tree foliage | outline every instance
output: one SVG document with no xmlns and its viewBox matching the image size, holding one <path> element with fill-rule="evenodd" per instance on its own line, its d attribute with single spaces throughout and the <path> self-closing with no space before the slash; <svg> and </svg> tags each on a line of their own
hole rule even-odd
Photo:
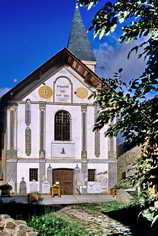
<svg viewBox="0 0 158 236">
<path fill-rule="evenodd" d="M 142 144 L 148 140 L 150 144 L 155 144 L 158 140 L 158 114 L 157 112 L 158 98 L 149 99 L 147 94 L 158 91 L 158 84 L 158 0 L 116 0 L 114 1 L 101 1 L 103 4 L 101 9 L 95 14 L 90 30 L 94 29 L 94 34 L 102 37 L 107 35 L 121 27 L 122 31 L 119 39 L 122 43 L 146 37 L 146 40 L 134 47 L 129 53 L 129 57 L 134 51 L 138 54 L 138 58 L 143 57 L 146 59 L 146 66 L 145 70 L 140 77 L 132 81 L 127 85 L 120 82 L 119 78 L 120 70 L 117 74 L 117 76 L 112 79 L 106 79 L 106 85 L 104 78 L 102 82 L 102 89 L 99 88 L 94 94 L 96 102 L 101 109 L 95 128 L 102 128 L 104 124 L 112 120 L 116 117 L 117 121 L 113 127 L 112 125 L 105 135 L 116 134 L 121 131 L 128 141 L 137 144 Z M 91 7 L 97 4 L 100 0 L 77 0 L 80 4 Z M 109 89 L 105 89 L 107 84 Z"/>
<path fill-rule="evenodd" d="M 158 0 L 113 0 L 109 1 L 89 0 L 78 0 L 79 3 L 90 8 L 98 3 L 102 4 L 102 6 L 93 18 L 90 30 L 94 30 L 94 36 L 98 36 L 101 38 L 121 28 L 121 32 L 119 39 L 121 43 L 127 43 L 133 40 L 139 40 L 138 45 L 133 48 L 129 53 L 129 58 L 131 53 L 136 52 L 139 58 L 143 57 L 146 62 L 146 66 L 144 71 L 140 77 L 133 80 L 126 84 L 120 81 L 121 69 L 115 75 L 113 79 L 103 79 L 102 84 L 93 94 L 96 104 L 101 108 L 95 125 L 95 129 L 100 129 L 107 123 L 114 124 L 106 131 L 106 135 L 117 135 L 120 131 L 125 138 L 127 142 L 138 145 L 147 144 L 148 152 L 143 150 L 142 152 L 142 156 L 137 163 L 137 173 L 134 177 L 134 181 L 139 181 L 146 190 L 152 181 L 151 175 L 155 175 L 155 169 L 157 172 L 158 160 L 157 148 L 158 146 L 158 97 L 156 93 L 158 90 Z M 151 93 L 155 95 L 154 97 L 149 96 Z M 112 123 L 115 118 L 116 122 Z"/>
</svg>

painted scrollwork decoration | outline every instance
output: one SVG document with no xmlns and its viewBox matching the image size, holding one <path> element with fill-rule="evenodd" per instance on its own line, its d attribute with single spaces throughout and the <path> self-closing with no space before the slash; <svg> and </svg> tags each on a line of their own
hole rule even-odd
<svg viewBox="0 0 158 236">
<path fill-rule="evenodd" d="M 31 130 L 28 126 L 25 130 L 25 151 L 27 156 L 30 156 L 31 154 Z"/>
<path fill-rule="evenodd" d="M 25 109 L 25 122 L 27 126 L 29 126 L 31 122 L 31 102 L 28 98 L 28 100 L 26 100 Z"/>
</svg>

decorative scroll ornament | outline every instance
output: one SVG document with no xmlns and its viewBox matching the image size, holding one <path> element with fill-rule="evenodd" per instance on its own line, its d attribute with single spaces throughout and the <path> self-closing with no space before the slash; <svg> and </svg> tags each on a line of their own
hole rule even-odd
<svg viewBox="0 0 158 236">
<path fill-rule="evenodd" d="M 25 151 L 28 157 L 29 156 L 31 155 L 31 130 L 28 126 L 25 130 Z"/>
<path fill-rule="evenodd" d="M 27 126 L 29 126 L 31 122 L 31 101 L 29 99 L 26 101 L 25 108 L 25 122 Z"/>
<path fill-rule="evenodd" d="M 41 87 L 40 86 L 38 93 L 39 91 L 39 96 L 46 99 L 51 98 L 53 94 L 53 92 L 51 88 L 45 85 Z"/>
<path fill-rule="evenodd" d="M 85 88 L 81 88 L 83 87 L 79 88 L 76 90 L 76 94 L 79 98 L 83 99 L 88 97 L 88 90 Z"/>
</svg>

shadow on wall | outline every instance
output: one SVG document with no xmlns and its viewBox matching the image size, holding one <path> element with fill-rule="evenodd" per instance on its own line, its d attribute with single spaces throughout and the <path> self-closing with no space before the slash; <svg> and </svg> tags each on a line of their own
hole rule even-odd
<svg viewBox="0 0 158 236">
<path fill-rule="evenodd" d="M 125 179 L 129 174 L 129 170 L 131 169 L 131 166 L 135 160 L 140 154 L 141 150 L 141 148 L 137 146 L 134 146 L 125 144 L 121 144 L 117 146 L 117 150 L 118 166 L 118 183 L 120 183 L 120 181 Z"/>
</svg>

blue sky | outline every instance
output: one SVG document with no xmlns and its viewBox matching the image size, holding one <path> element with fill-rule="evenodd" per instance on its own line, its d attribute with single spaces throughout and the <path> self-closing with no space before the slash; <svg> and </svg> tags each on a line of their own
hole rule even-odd
<svg viewBox="0 0 158 236">
<path fill-rule="evenodd" d="M 0 91 L 10 88 L 14 86 L 56 53 L 67 45 L 68 37 L 71 30 L 71 24 L 75 5 L 74 0 L 0 0 L 0 28 L 1 32 L 0 45 Z M 89 35 L 93 49 L 96 55 L 98 64 L 98 73 L 102 76 L 110 75 L 116 71 L 116 69 L 122 66 L 123 57 L 125 58 L 126 51 L 128 51 L 129 47 L 122 48 L 117 42 L 117 36 L 113 35 L 112 37 L 104 38 L 101 41 L 97 39 L 93 40 L 93 36 L 91 32 Z M 90 24 L 90 20 L 98 8 L 94 8 L 89 11 L 85 8 L 81 8 L 81 14 L 87 29 Z M 136 65 L 135 71 L 140 70 L 140 66 Z M 109 55 L 112 61 L 109 63 Z M 120 61 L 122 65 L 119 65 Z M 140 65 L 143 65 L 142 61 Z"/>
</svg>

